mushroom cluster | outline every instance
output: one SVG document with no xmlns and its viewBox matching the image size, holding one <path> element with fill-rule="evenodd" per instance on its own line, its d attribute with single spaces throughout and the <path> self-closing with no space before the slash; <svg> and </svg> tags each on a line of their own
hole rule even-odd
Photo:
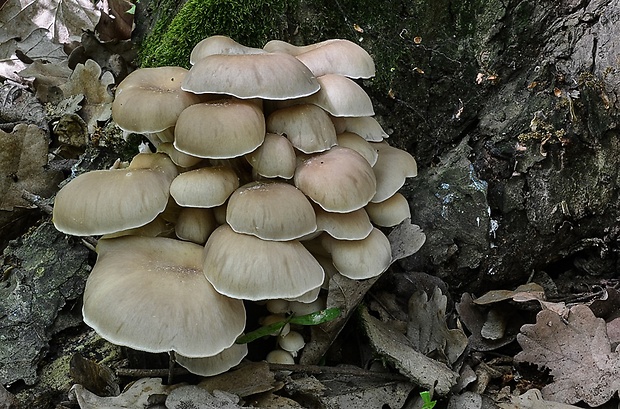
<svg viewBox="0 0 620 409">
<path fill-rule="evenodd" d="M 261 49 L 246 47 L 225 36 L 212 36 L 198 43 L 191 54 L 191 70 L 175 67 L 144 68 L 133 72 L 118 86 L 112 110 L 114 120 L 124 131 L 146 135 L 158 152 L 139 153 L 128 165 L 82 174 L 65 185 L 56 196 L 53 219 L 58 230 L 73 235 L 102 235 L 97 247 L 98 258 L 85 288 L 83 319 L 103 337 L 116 344 L 151 352 L 175 351 L 179 363 L 195 373 L 206 375 L 222 372 L 239 363 L 248 350 L 234 342 L 245 328 L 244 300 L 284 300 L 307 303 L 315 301 L 331 275 L 340 274 L 353 279 L 367 279 L 383 273 L 391 262 L 390 244 L 379 227 L 392 227 L 411 216 L 407 200 L 398 192 L 407 178 L 417 175 L 416 162 L 411 155 L 384 142 L 387 135 L 375 119 L 371 99 L 354 80 L 373 77 L 375 69 L 372 58 L 359 46 L 347 40 L 330 40 L 300 48 L 281 41 L 270 41 Z"/>
</svg>

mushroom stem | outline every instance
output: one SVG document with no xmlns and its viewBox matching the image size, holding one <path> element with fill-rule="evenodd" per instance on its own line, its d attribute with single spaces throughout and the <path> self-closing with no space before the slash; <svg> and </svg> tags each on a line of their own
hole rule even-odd
<svg viewBox="0 0 620 409">
<path fill-rule="evenodd" d="M 174 371 L 176 360 L 176 356 L 175 351 L 170 351 L 169 354 L 169 364 L 168 371 L 167 384 L 169 385 L 173 385 Z"/>
</svg>

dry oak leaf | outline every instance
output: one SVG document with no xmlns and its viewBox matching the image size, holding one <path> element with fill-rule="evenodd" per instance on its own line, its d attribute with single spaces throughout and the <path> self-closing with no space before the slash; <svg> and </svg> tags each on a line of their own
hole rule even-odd
<svg viewBox="0 0 620 409">
<path fill-rule="evenodd" d="M 108 70 L 102 74 L 101 68 L 95 61 L 88 59 L 86 63 L 77 65 L 68 82 L 60 86 L 65 98 L 69 98 L 78 95 L 84 95 L 85 101 L 84 105 L 79 113 L 82 118 L 87 123 L 89 132 L 92 133 L 98 121 L 107 121 L 111 116 L 111 109 L 113 97 L 108 87 L 115 82 L 112 74 Z"/>
<path fill-rule="evenodd" d="M 515 358 L 515 362 L 527 362 L 549 368 L 554 381 L 541 390 L 545 399 L 570 404 L 582 401 L 591 406 L 598 406 L 608 401 L 620 387 L 620 354 L 616 351 L 612 351 L 604 320 L 596 317 L 586 305 L 577 305 L 572 307 L 566 320 L 550 310 L 544 310 L 538 313 L 535 324 L 524 325 L 517 339 L 523 350 Z"/>
</svg>

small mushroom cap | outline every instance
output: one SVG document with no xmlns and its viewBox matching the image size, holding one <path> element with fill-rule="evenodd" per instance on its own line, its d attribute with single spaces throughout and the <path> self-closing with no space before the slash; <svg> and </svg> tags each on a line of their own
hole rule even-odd
<svg viewBox="0 0 620 409">
<path fill-rule="evenodd" d="M 201 357 L 212 356 L 231 346 L 245 328 L 245 311 L 242 301 L 229 298 L 215 291 L 202 272 L 202 246 L 173 239 L 124 236 L 119 238 L 100 240 L 97 247 L 98 259 L 87 281 L 84 296 L 83 314 L 85 323 L 110 342 L 135 349 L 154 353 L 174 351 L 188 357 Z"/>
<path fill-rule="evenodd" d="M 190 64 L 194 65 L 197 61 L 210 55 L 219 54 L 261 54 L 267 52 L 261 49 L 249 47 L 243 45 L 226 36 L 220 35 L 215 35 L 206 38 L 196 44 L 192 50 L 190 57 Z"/>
<path fill-rule="evenodd" d="M 237 157 L 251 152 L 261 145 L 264 140 L 266 130 L 264 116 L 260 108 L 252 102 L 228 99 L 193 105 L 184 110 L 179 116 L 175 129 L 175 136 L 174 147 L 178 150 L 193 156 L 202 158 L 223 159 Z"/>
<path fill-rule="evenodd" d="M 291 364 L 291 365 L 295 363 L 293 355 L 289 352 L 281 349 L 276 349 L 269 352 L 266 357 L 265 360 L 270 363 L 275 364 Z"/>
<path fill-rule="evenodd" d="M 317 227 L 314 209 L 304 194 L 294 186 L 282 182 L 256 181 L 245 185 L 236 190 L 230 197 L 227 208 L 226 221 L 235 232 L 253 235 L 265 240 L 286 241 L 300 238 L 315 231 Z"/>
<path fill-rule="evenodd" d="M 268 132 L 286 135 L 294 147 L 305 153 L 313 153 L 326 151 L 337 144 L 336 132 L 333 124 L 328 114 L 318 106 L 310 104 L 300 104 L 277 110 L 270 114 L 266 121 L 266 127 Z"/>
<path fill-rule="evenodd" d="M 351 132 L 344 132 L 337 135 L 337 139 L 338 145 L 349 148 L 354 150 L 364 157 L 369 163 L 372 167 L 376 163 L 378 156 L 376 149 L 367 141 L 359 135 Z"/>
<path fill-rule="evenodd" d="M 192 242 L 197 244 L 204 245 L 206 242 L 209 236 L 215 229 L 218 226 L 214 217 L 213 210 L 208 208 L 193 208 L 187 207 L 180 210 L 175 227 L 175 234 L 179 239 Z"/>
<path fill-rule="evenodd" d="M 270 133 L 266 133 L 263 144 L 254 151 L 244 156 L 256 173 L 263 177 L 270 178 L 278 178 L 291 179 L 294 174 L 296 166 L 296 160 L 295 151 L 290 141 L 285 137 L 281 135 Z"/>
<path fill-rule="evenodd" d="M 142 226 L 154 220 L 165 208 L 168 202 L 170 185 L 177 173 L 176 167 L 166 155 L 145 153 L 136 156 L 126 169 L 98 170 L 82 174 L 69 182 L 56 195 L 53 213 L 54 226 L 63 233 L 80 236 L 109 234 Z"/>
<path fill-rule="evenodd" d="M 278 345 L 284 350 L 289 352 L 295 356 L 298 351 L 302 349 L 305 345 L 305 341 L 302 334 L 296 331 L 290 331 L 289 333 L 283 336 L 278 337 Z"/>
<path fill-rule="evenodd" d="M 343 240 L 360 240 L 366 238 L 371 232 L 373 227 L 368 215 L 363 208 L 347 213 L 340 213 L 328 212 L 315 205 L 315 209 L 317 224 L 317 229 L 325 232 L 336 239 Z"/>
<path fill-rule="evenodd" d="M 401 194 L 397 192 L 394 195 L 382 202 L 374 203 L 369 203 L 365 208 L 371 220 L 375 225 L 383 227 L 392 227 L 397 225 L 406 219 L 411 217 L 411 213 L 409 204 L 406 198 Z"/>
<path fill-rule="evenodd" d="M 189 358 L 179 354 L 175 354 L 175 361 L 192 373 L 202 376 L 212 376 L 223 373 L 237 365 L 241 362 L 248 352 L 247 344 L 233 344 L 232 346 L 213 356 L 198 358 Z"/>
<path fill-rule="evenodd" d="M 342 118 L 344 122 L 344 131 L 352 132 L 359 135 L 369 142 L 382 142 L 384 138 L 388 138 L 388 135 L 374 117 L 367 116 L 363 116 L 361 117 L 352 117 Z"/>
<path fill-rule="evenodd" d="M 112 117 L 121 129 L 129 132 L 142 133 L 152 133 L 162 131 L 167 128 L 174 126 L 179 115 L 186 107 L 199 102 L 199 96 L 181 90 L 181 84 L 188 71 L 180 67 L 159 67 L 157 68 L 141 68 L 128 75 L 118 86 L 112 106 Z"/>
<path fill-rule="evenodd" d="M 301 161 L 296 170 L 294 178 L 295 185 L 311 199 L 327 211 L 339 213 L 347 213 L 361 208 L 366 205 L 375 194 L 376 190 L 376 178 L 369 164 L 360 154 L 348 148 L 336 146 L 328 151 L 313 155 L 306 159 Z"/>
<path fill-rule="evenodd" d="M 351 279 L 368 279 L 379 275 L 385 271 L 391 263 L 391 248 L 388 238 L 379 230 L 375 227 L 368 237 L 362 240 L 337 240 L 326 234 L 321 236 L 321 242 L 325 249 L 331 254 L 334 265 L 339 272 L 344 276 Z"/>
<path fill-rule="evenodd" d="M 352 80 L 341 75 L 331 74 L 327 74 L 317 78 L 320 85 L 320 90 L 316 93 L 300 100 L 301 102 L 314 104 L 320 107 L 335 117 L 355 117 L 374 116 L 374 111 L 371 100 L 364 90 L 356 83 Z"/>
<path fill-rule="evenodd" d="M 170 194 L 179 205 L 187 207 L 194 207 L 209 208 L 218 206 L 223 204 L 228 198 L 240 185 L 239 178 L 233 169 L 227 166 L 217 166 L 213 167 L 206 167 L 193 170 L 179 174 L 172 182 L 170 186 Z"/>
<path fill-rule="evenodd" d="M 157 152 L 162 152 L 168 155 L 173 162 L 178 166 L 184 168 L 188 168 L 196 165 L 203 159 L 182 152 L 174 148 L 173 143 L 169 142 L 165 142 L 160 144 L 157 148 Z"/>
<path fill-rule="evenodd" d="M 360 46 L 348 40 L 342 39 L 333 39 L 309 45 L 299 47 L 279 40 L 273 40 L 268 42 L 263 49 L 269 52 L 283 52 L 295 56 L 307 66 L 317 77 L 326 74 L 337 74 L 352 78 L 369 78 L 375 76 L 375 66 L 371 56 Z"/>
<path fill-rule="evenodd" d="M 263 300 L 275 298 L 294 298 L 321 286 L 324 276 L 323 269 L 312 255 L 297 241 L 288 241 L 280 242 L 263 240 L 251 235 L 235 233 L 228 225 L 222 225 L 213 232 L 205 246 L 204 273 L 217 291 L 230 297 L 249 300 Z"/>
<path fill-rule="evenodd" d="M 371 201 L 374 203 L 383 202 L 396 193 L 404 184 L 407 177 L 413 177 L 417 176 L 417 165 L 415 160 L 412 155 L 405 151 L 391 146 L 386 142 L 372 143 L 378 153 L 378 158 L 373 168 L 377 181 L 377 192 Z"/>
<path fill-rule="evenodd" d="M 320 86 L 312 72 L 296 58 L 287 54 L 279 53 L 266 53 L 264 54 L 245 54 L 239 55 L 221 54 L 211 55 L 197 61 L 188 73 L 182 86 L 183 90 L 198 94 L 206 93 L 231 95 L 241 99 L 256 98 L 279 100 L 298 98 L 314 94 L 319 90 Z"/>
</svg>

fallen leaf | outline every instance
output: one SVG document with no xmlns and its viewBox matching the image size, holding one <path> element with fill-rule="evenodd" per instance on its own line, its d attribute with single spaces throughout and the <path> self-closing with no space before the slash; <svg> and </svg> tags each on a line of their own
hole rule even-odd
<svg viewBox="0 0 620 409">
<path fill-rule="evenodd" d="M 474 303 L 480 305 L 485 305 L 511 299 L 515 301 L 544 300 L 545 298 L 543 287 L 536 283 L 527 283 L 529 284 L 522 285 L 513 290 L 494 290 L 488 292 L 474 300 Z"/>
<path fill-rule="evenodd" d="M 164 386 L 160 378 L 144 378 L 138 380 L 130 387 L 118 396 L 112 397 L 100 397 L 86 389 L 85 387 L 79 384 L 73 385 L 69 392 L 69 398 L 77 401 L 81 409 L 117 409 L 140 408 L 146 408 L 151 395 L 166 394 L 175 386 Z"/>
<path fill-rule="evenodd" d="M 103 41 L 122 40 L 129 40 L 134 27 L 134 14 L 127 12 L 135 6 L 128 0 L 106 0 L 108 7 L 101 15 L 101 17 L 94 30 L 98 35 L 99 39 Z"/>
<path fill-rule="evenodd" d="M 426 236 L 418 225 L 412 224 L 410 219 L 406 219 L 389 233 L 388 237 L 392 250 L 392 262 L 409 256 L 417 252 L 425 242 Z"/>
<path fill-rule="evenodd" d="M 616 352 L 612 352 L 604 320 L 596 317 L 586 305 L 577 305 L 572 307 L 566 319 L 549 310 L 544 310 L 538 313 L 535 324 L 524 325 L 517 339 L 523 350 L 515 356 L 515 362 L 526 362 L 549 368 L 554 381 L 542 389 L 543 396 L 548 400 L 571 404 L 581 400 L 592 406 L 598 406 L 608 401 L 620 388 L 620 355 Z"/>
<path fill-rule="evenodd" d="M 181 386 L 173 390 L 169 393 L 165 403 L 167 409 L 241 409 L 238 396 L 227 392 L 216 390 L 211 394 L 206 390 L 197 386 L 191 385 Z"/>
<path fill-rule="evenodd" d="M 45 169 L 48 159 L 48 139 L 46 133 L 35 125 L 17 124 L 11 134 L 0 131 L 0 172 L 3 176 L 0 181 L 0 210 L 12 211 L 14 207 L 32 207 L 31 203 L 22 198 L 22 191 L 25 190 L 33 194 L 47 197 L 52 194 L 63 177 L 59 172 L 49 171 Z"/>
<path fill-rule="evenodd" d="M 531 389 L 521 395 L 512 397 L 510 398 L 511 402 L 509 403 L 499 403 L 498 406 L 502 409 L 580 409 L 576 406 L 570 405 L 562 403 L 545 400 L 542 396 L 541 392 L 537 389 Z"/>
<path fill-rule="evenodd" d="M 461 329 L 448 329 L 445 316 L 447 303 L 447 298 L 437 286 L 429 299 L 427 293 L 423 291 L 416 291 L 409 300 L 409 319 L 407 331 L 407 336 L 411 341 L 416 350 L 426 355 L 437 351 L 449 365 L 453 365 L 466 348 L 468 342 L 467 337 Z"/>
<path fill-rule="evenodd" d="M 360 315 L 365 331 L 374 350 L 394 365 L 400 373 L 406 376 L 415 384 L 426 390 L 433 390 L 439 396 L 446 396 L 456 383 L 458 374 L 450 369 L 447 365 L 432 359 L 417 351 L 406 336 L 396 331 L 387 324 L 370 315 L 367 310 L 363 309 Z"/>
<path fill-rule="evenodd" d="M 78 64 L 71 76 L 68 82 L 60 86 L 65 98 L 84 94 L 85 102 L 79 113 L 87 124 L 90 134 L 94 131 L 98 121 L 107 121 L 111 116 L 111 109 L 113 97 L 108 87 L 114 83 L 114 76 L 109 72 L 102 73 L 101 67 L 94 60 L 89 60 L 84 64 Z"/>
</svg>

